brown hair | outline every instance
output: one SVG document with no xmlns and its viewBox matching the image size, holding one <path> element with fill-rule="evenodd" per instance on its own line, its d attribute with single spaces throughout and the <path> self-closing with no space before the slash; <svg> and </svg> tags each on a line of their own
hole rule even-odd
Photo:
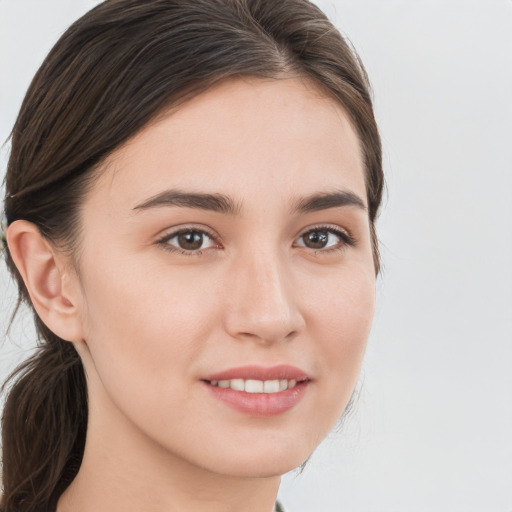
<svg viewBox="0 0 512 512">
<path fill-rule="evenodd" d="M 367 76 L 357 56 L 320 10 L 306 0 L 107 0 L 76 21 L 57 42 L 36 74 L 28 90 L 12 132 L 12 146 L 7 169 L 5 207 L 8 225 L 19 218 L 35 224 L 46 239 L 63 250 L 75 252 L 80 229 L 78 214 L 79 207 L 104 158 L 168 107 L 175 105 L 223 80 L 243 76 L 274 78 L 294 74 L 311 80 L 343 105 L 359 135 L 366 168 L 366 188 L 376 273 L 379 268 L 379 257 L 374 225 L 382 195 L 383 181 L 380 140 L 374 117 Z M 63 341 L 49 330 L 34 312 L 39 341 L 37 353 L 11 375 L 12 386 L 3 411 L 3 512 L 30 512 L 55 509 L 59 497 L 76 475 L 83 455 L 87 422 L 87 394 L 85 376 L 79 357 L 72 344 Z M 19 287 L 20 300 L 30 304 L 28 293 L 7 249 L 7 264 Z"/>
</svg>

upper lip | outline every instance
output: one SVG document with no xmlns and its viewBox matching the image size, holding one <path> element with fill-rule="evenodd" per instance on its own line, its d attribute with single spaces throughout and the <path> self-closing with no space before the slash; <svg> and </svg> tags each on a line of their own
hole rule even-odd
<svg viewBox="0 0 512 512">
<path fill-rule="evenodd" d="M 284 364 L 270 367 L 266 367 L 251 365 L 232 368 L 207 376 L 204 380 L 210 381 L 233 380 L 231 379 L 258 380 L 264 381 L 271 380 L 293 380 L 300 381 L 309 380 L 307 373 L 296 367 Z"/>
</svg>

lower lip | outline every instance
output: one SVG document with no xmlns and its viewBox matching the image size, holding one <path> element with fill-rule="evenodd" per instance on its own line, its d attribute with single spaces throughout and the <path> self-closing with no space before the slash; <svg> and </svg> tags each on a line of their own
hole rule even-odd
<svg viewBox="0 0 512 512">
<path fill-rule="evenodd" d="M 300 402 L 305 393 L 309 381 L 304 381 L 296 384 L 293 388 L 283 391 L 275 393 L 249 393 L 242 391 L 237 391 L 230 388 L 222 388 L 217 386 L 213 386 L 206 382 L 204 383 L 215 397 L 234 409 L 240 412 L 256 417 L 269 417 L 281 414 L 291 409 Z"/>
</svg>

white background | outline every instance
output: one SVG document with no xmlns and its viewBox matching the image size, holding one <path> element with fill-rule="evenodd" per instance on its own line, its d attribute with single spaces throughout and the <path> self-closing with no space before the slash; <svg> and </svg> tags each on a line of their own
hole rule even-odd
<svg viewBox="0 0 512 512">
<path fill-rule="evenodd" d="M 506 0 L 341 0 L 318 2 L 360 52 L 374 86 L 376 111 L 382 134 L 388 189 L 379 226 L 384 267 L 378 286 L 378 308 L 361 379 L 359 405 L 340 431 L 332 434 L 317 451 L 302 476 L 286 476 L 280 494 L 290 512 L 512 512 L 512 1 Z M 30 79 L 53 43 L 70 23 L 97 2 L 90 0 L 0 0 L 0 141 L 6 140 Z M 0 381 L 19 359 L 25 357 L 33 339 L 30 317 L 21 315 L 4 341 L 15 292 L 3 264 L 0 270 Z M 1 152 L 0 173 L 4 175 L 7 150 Z"/>
</svg>

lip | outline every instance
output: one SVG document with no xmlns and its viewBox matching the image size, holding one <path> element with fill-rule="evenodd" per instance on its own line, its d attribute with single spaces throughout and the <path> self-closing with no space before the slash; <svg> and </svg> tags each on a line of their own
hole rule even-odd
<svg viewBox="0 0 512 512">
<path fill-rule="evenodd" d="M 247 366 L 229 369 L 209 376 L 202 382 L 213 397 L 240 413 L 254 417 L 265 418 L 280 415 L 296 406 L 304 396 L 311 381 L 305 372 L 295 367 L 287 365 L 278 365 L 271 367 Z M 298 381 L 294 388 L 275 393 L 250 393 L 211 385 L 209 381 L 230 380 L 232 379 L 277 380 L 285 379 Z"/>
<path fill-rule="evenodd" d="M 211 375 L 202 380 L 209 381 L 213 381 L 237 379 L 272 380 L 281 380 L 283 379 L 301 381 L 309 380 L 307 373 L 296 367 L 284 364 L 270 367 L 265 367 L 253 365 L 233 368 Z"/>
</svg>

